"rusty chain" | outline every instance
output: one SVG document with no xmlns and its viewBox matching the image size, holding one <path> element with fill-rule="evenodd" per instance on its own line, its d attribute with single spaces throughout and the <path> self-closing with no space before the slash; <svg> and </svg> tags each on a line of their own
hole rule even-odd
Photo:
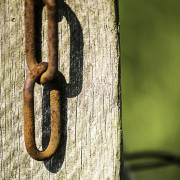
<svg viewBox="0 0 180 180">
<path fill-rule="evenodd" d="M 25 41 L 26 61 L 30 72 L 27 76 L 24 85 L 23 95 L 24 99 L 24 135 L 25 143 L 27 151 L 32 158 L 40 161 L 45 160 L 51 157 L 56 151 L 59 145 L 60 140 L 61 136 L 61 119 L 60 108 L 61 110 L 60 103 L 60 91 L 58 87 L 58 79 L 57 75 L 58 69 L 58 32 L 57 9 L 56 0 L 25 0 Z M 39 151 L 36 146 L 35 140 L 34 105 L 34 86 L 38 79 L 41 85 L 48 82 L 50 83 L 50 97 L 51 119 L 51 135 L 49 144 L 47 148 L 43 151 Z M 35 6 L 37 5 L 47 6 L 48 20 L 48 55 L 49 61 L 48 63 L 44 62 L 38 63 L 36 55 L 37 55 L 36 49 L 35 38 L 35 32 L 36 34 L 35 25 Z"/>
<path fill-rule="evenodd" d="M 44 0 L 44 2 L 47 7 L 48 28 L 48 57 L 49 59 L 47 71 L 43 73 L 40 79 L 40 83 L 43 84 L 52 80 L 55 76 L 58 70 L 58 30 L 57 11 L 56 0 Z M 34 68 L 37 63 L 37 59 L 36 54 L 37 54 L 36 50 L 35 37 L 35 4 L 39 4 L 43 6 L 43 3 L 39 0 L 38 1 L 34 0 L 25 0 L 25 45 L 26 57 L 27 65 L 30 71 Z"/>
</svg>

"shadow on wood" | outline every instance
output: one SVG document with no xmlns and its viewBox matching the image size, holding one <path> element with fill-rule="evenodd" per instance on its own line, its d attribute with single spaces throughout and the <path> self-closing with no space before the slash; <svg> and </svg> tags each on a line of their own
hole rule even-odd
<svg viewBox="0 0 180 180">
<path fill-rule="evenodd" d="M 54 155 L 48 160 L 44 161 L 44 164 L 47 169 L 48 170 L 53 173 L 57 173 L 63 165 L 66 150 L 67 132 L 67 98 L 75 97 L 79 95 L 82 89 L 83 79 L 83 35 L 81 26 L 76 16 L 69 6 L 60 0 L 59 0 L 58 5 L 58 21 L 60 22 L 63 16 L 65 17 L 70 27 L 70 60 L 69 79 L 69 83 L 66 83 L 65 77 L 59 71 L 61 82 L 59 85 L 61 89 L 61 107 L 62 113 L 61 111 L 62 117 L 62 135 L 60 144 L 58 149 Z M 42 112 L 43 112 L 42 119 L 42 143 L 43 149 L 46 149 L 49 143 L 51 129 L 50 120 L 50 101 L 49 88 L 46 84 L 43 91 Z M 37 32 L 37 44 L 39 44 L 41 40 L 41 27 L 42 22 L 37 22 L 37 24 L 40 28 Z M 41 51 L 41 45 L 38 46 L 40 53 Z M 36 15 L 41 16 L 42 11 L 41 9 L 41 12 Z M 37 55 L 40 60 L 42 55 Z M 37 19 L 43 19 L 39 18 Z"/>
</svg>

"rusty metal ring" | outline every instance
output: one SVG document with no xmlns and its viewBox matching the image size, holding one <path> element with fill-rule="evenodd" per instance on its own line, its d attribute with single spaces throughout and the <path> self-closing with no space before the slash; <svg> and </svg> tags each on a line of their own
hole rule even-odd
<svg viewBox="0 0 180 180">
<path fill-rule="evenodd" d="M 34 159 L 40 161 L 45 160 L 49 158 L 54 154 L 57 149 L 58 148 L 61 136 L 61 122 L 60 107 L 60 91 L 58 85 L 60 83 L 57 83 L 58 77 L 51 81 L 50 84 L 50 98 L 51 120 L 51 135 L 49 144 L 47 148 L 43 151 L 39 151 L 36 146 L 35 139 L 35 134 L 34 113 L 34 87 L 35 83 L 37 80 L 41 75 L 41 74 L 45 72 L 48 66 L 48 63 L 43 62 L 38 64 L 30 71 L 26 78 L 23 91 L 24 103 L 24 135 L 26 148 L 29 155 Z"/>
<path fill-rule="evenodd" d="M 43 73 L 40 79 L 40 83 L 43 84 L 50 81 L 55 77 L 58 70 L 58 22 L 57 17 L 58 19 L 57 12 L 57 7 L 56 0 L 46 0 L 42 1 L 44 2 L 47 7 L 48 28 L 48 59 L 49 59 L 47 71 Z M 26 57 L 27 65 L 30 71 L 34 68 L 37 63 L 37 59 L 36 54 L 37 54 L 36 50 L 35 37 L 35 9 L 35 5 L 40 4 L 38 3 L 43 2 L 40 0 L 37 1 L 33 0 L 25 0 L 25 45 Z"/>
</svg>

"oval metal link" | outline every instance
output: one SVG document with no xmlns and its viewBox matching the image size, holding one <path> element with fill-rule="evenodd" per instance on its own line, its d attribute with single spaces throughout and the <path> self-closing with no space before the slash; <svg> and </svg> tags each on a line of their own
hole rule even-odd
<svg viewBox="0 0 180 180">
<path fill-rule="evenodd" d="M 49 58 L 48 66 L 47 70 L 42 75 L 40 79 L 40 83 L 43 84 L 50 81 L 55 77 L 58 70 L 58 24 L 57 17 L 58 19 L 57 12 L 57 7 L 56 0 L 45 0 L 43 1 L 47 7 L 48 29 L 48 60 Z M 35 39 L 35 5 L 40 3 L 42 1 L 40 0 L 36 1 L 32 0 L 25 0 L 25 48 L 27 65 L 30 71 L 34 68 L 37 63 L 37 59 L 36 54 L 37 54 L 36 50 Z"/>
<path fill-rule="evenodd" d="M 26 148 L 29 155 L 34 159 L 40 161 L 45 160 L 49 158 L 54 154 L 58 147 L 60 142 L 61 134 L 61 116 L 60 111 L 61 113 L 60 106 L 60 92 L 57 81 L 58 81 L 58 77 L 51 81 L 50 84 L 50 97 L 51 119 L 51 135 L 49 144 L 47 148 L 43 151 L 39 151 L 36 146 L 35 139 L 35 134 L 34 113 L 34 87 L 35 83 L 46 70 L 48 66 L 48 64 L 44 62 L 37 64 L 30 72 L 27 76 L 24 86 L 23 92 L 24 102 L 24 135 Z"/>
</svg>

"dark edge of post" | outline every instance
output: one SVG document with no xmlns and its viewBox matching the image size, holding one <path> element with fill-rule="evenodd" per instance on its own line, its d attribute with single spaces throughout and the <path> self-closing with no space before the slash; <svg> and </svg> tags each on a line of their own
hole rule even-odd
<svg viewBox="0 0 180 180">
<path fill-rule="evenodd" d="M 117 51 L 119 56 L 118 65 L 118 88 L 117 86 L 118 90 L 118 105 L 120 113 L 119 121 L 120 125 L 120 137 L 121 135 L 120 140 L 121 140 L 120 145 L 120 165 L 119 174 L 120 180 L 123 180 L 124 178 L 124 168 L 123 151 L 123 139 L 122 122 L 122 105 L 121 88 L 121 60 L 121 56 L 120 52 L 121 54 L 120 37 L 120 27 L 119 10 L 119 0 L 114 0 L 115 14 L 115 18 L 117 30 L 117 39 L 118 37 L 117 41 L 118 45 L 117 43 Z"/>
</svg>

